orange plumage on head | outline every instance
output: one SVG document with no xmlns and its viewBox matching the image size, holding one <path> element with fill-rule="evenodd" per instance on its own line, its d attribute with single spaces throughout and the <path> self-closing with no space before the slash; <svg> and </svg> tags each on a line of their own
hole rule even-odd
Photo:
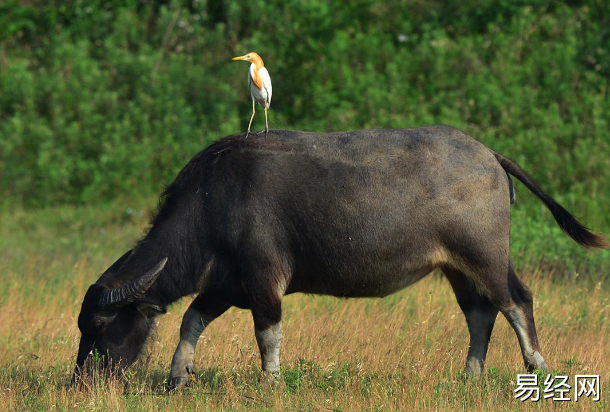
<svg viewBox="0 0 610 412">
<path fill-rule="evenodd" d="M 253 71 L 252 81 L 258 88 L 262 90 L 263 84 L 262 78 L 258 75 L 258 71 L 263 67 L 264 67 L 264 63 L 261 57 L 255 52 L 251 52 L 239 58 L 234 58 L 237 59 L 244 60 L 254 64 L 255 68 Z"/>
</svg>

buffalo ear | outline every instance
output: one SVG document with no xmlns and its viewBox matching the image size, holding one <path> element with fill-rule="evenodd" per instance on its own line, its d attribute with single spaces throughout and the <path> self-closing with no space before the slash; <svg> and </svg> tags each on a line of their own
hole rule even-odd
<svg viewBox="0 0 610 412">
<path fill-rule="evenodd" d="M 138 312 L 144 316 L 149 318 L 158 316 L 167 313 L 167 311 L 165 307 L 159 305 L 146 303 L 142 303 L 137 306 Z"/>
</svg>

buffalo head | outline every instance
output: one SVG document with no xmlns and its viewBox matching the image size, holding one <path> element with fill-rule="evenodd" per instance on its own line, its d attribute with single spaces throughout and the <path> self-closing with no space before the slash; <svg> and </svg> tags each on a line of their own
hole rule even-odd
<svg viewBox="0 0 610 412">
<path fill-rule="evenodd" d="M 84 298 L 78 320 L 81 337 L 72 383 L 93 382 L 97 371 L 107 374 L 113 371 L 119 374 L 137 359 L 149 335 L 154 323 L 154 317 L 165 312 L 163 307 L 139 300 L 153 284 L 165 266 L 168 258 L 165 258 L 144 274 L 126 284 L 111 288 L 101 285 L 99 281 L 89 287 Z M 105 274 L 118 270 L 130 255 L 131 250 L 109 268 Z"/>
</svg>

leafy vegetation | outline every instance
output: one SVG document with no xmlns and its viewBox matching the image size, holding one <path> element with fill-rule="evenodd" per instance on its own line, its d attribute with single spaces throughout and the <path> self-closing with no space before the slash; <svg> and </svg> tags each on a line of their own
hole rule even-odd
<svg viewBox="0 0 610 412">
<path fill-rule="evenodd" d="M 379 127 L 412 127 L 440 123 L 457 126 L 496 150 L 518 161 L 545 189 L 592 227 L 610 233 L 610 189 L 610 101 L 608 94 L 610 71 L 610 3 L 598 0 L 565 3 L 536 0 L 416 2 L 358 0 L 354 2 L 255 0 L 238 4 L 220 0 L 198 1 L 32 1 L 8 0 L 0 3 L 0 190 L 4 204 L 44 207 L 55 204 L 87 204 L 159 193 L 191 156 L 220 136 L 244 131 L 250 108 L 243 64 L 230 63 L 230 57 L 253 49 L 261 52 L 273 77 L 275 93 L 271 115 L 271 127 L 324 131 Z M 548 237 L 562 237 L 536 199 L 519 188 L 519 203 L 515 208 L 522 221 L 515 237 L 516 250 L 531 251 L 530 243 L 541 243 L 536 259 L 553 260 L 553 256 L 566 255 L 572 246 L 546 247 Z M 573 272 L 584 258 L 582 252 L 568 267 Z M 593 270 L 600 271 L 603 262 L 596 262 Z"/>
<path fill-rule="evenodd" d="M 436 3 L 362 0 L 354 2 L 251 1 L 240 5 L 221 1 L 166 2 L 162 1 L 8 1 L 0 5 L 2 50 L 0 58 L 0 150 L 2 192 L 34 206 L 60 202 L 88 202 L 134 192 L 155 193 L 189 158 L 213 139 L 244 130 L 249 110 L 244 65 L 231 63 L 229 57 L 254 48 L 263 55 L 274 79 L 273 126 L 325 131 L 375 127 L 411 127 L 437 123 L 456 125 L 504 154 L 511 155 L 537 177 L 545 187 L 571 201 L 587 194 L 599 192 L 609 177 L 610 101 L 608 97 L 610 5 L 600 0 L 569 3 L 538 1 L 452 1 Z M 597 204 L 609 200 L 607 190 Z"/>
</svg>

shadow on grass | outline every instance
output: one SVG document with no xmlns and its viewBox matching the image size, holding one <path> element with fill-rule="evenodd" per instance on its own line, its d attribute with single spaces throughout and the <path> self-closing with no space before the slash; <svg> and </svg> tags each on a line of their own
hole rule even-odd
<svg viewBox="0 0 610 412">
<path fill-rule="evenodd" d="M 195 372 L 190 378 L 188 384 L 184 387 L 170 390 L 168 386 L 169 370 L 159 369 L 136 370 L 127 374 L 127 392 L 131 393 L 140 392 L 146 388 L 151 394 L 158 395 L 171 395 L 177 393 L 185 393 L 194 392 L 217 396 L 226 394 L 226 380 L 229 379 L 235 381 L 235 377 L 226 374 L 221 368 L 214 367 L 212 368 L 206 368 Z"/>
</svg>

